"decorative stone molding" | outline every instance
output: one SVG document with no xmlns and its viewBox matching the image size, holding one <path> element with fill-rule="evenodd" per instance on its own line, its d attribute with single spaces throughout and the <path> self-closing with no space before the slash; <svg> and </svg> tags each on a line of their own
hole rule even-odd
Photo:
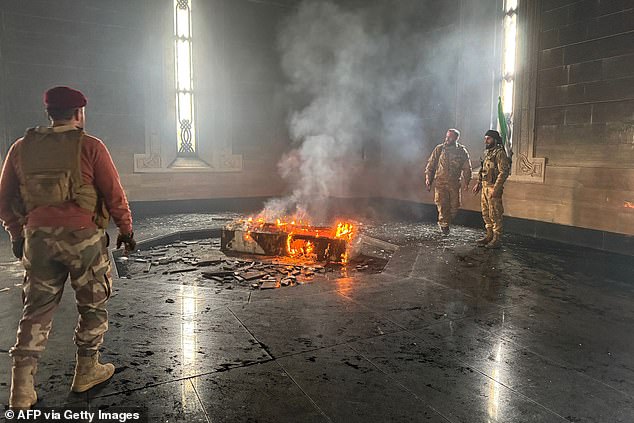
<svg viewBox="0 0 634 423">
<path fill-rule="evenodd" d="M 513 153 L 512 173 L 509 179 L 513 181 L 539 183 L 544 183 L 545 177 L 546 159 L 535 157 L 534 149 L 535 123 L 535 115 L 537 96 L 537 81 L 539 52 L 540 14 L 542 0 L 520 0 L 518 6 L 518 35 L 516 51 L 517 65 L 514 92 Z"/>
<path fill-rule="evenodd" d="M 175 74 L 173 43 L 173 0 L 146 2 L 146 35 L 144 52 L 148 75 L 144 80 L 145 102 L 145 151 L 141 154 L 134 154 L 134 173 L 199 172 L 239 172 L 243 170 L 242 156 L 233 154 L 231 141 L 226 132 L 214 127 L 213 133 L 198 133 L 196 138 L 199 148 L 197 157 L 179 157 L 177 151 L 177 134 L 175 124 L 176 111 L 174 82 Z"/>
<path fill-rule="evenodd" d="M 520 160 L 516 167 L 516 171 L 518 171 L 520 176 L 534 178 L 539 178 L 543 179 L 545 163 L 545 158 L 530 158 L 523 154 L 520 154 Z"/>
<path fill-rule="evenodd" d="M 237 155 L 233 154 L 231 150 L 228 148 L 216 152 L 219 157 L 219 165 L 217 171 L 242 171 L 243 169 L 242 155 Z"/>
<path fill-rule="evenodd" d="M 162 159 L 160 146 L 157 134 L 146 134 L 146 139 L 145 154 L 134 154 L 134 172 L 139 173 L 150 172 L 162 169 L 162 165 L 164 162 Z"/>
</svg>

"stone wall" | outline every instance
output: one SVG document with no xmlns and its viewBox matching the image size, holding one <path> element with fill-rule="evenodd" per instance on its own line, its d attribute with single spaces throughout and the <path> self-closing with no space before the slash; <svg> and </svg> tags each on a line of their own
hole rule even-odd
<svg viewBox="0 0 634 423">
<path fill-rule="evenodd" d="M 89 99 L 87 129 L 106 142 L 122 175 L 125 187 L 132 201 L 221 198 L 259 198 L 278 195 L 285 190 L 276 168 L 278 158 L 289 145 L 286 123 L 287 103 L 276 44 L 277 29 L 284 18 L 293 11 L 297 0 L 213 0 L 197 2 L 194 20 L 196 89 L 198 97 L 199 144 L 212 158 L 212 168 L 186 172 L 169 169 L 175 147 L 171 0 L 48 1 L 44 0 L 4 0 L 0 5 L 0 76 L 0 129 L 2 153 L 30 126 L 46 123 L 40 94 L 51 85 L 68 84 L 85 91 Z M 517 179 L 508 182 L 505 198 L 506 214 L 516 218 L 632 235 L 634 231 L 634 209 L 625 206 L 634 202 L 634 12 L 631 0 L 537 0 L 538 9 L 530 31 L 536 31 L 536 46 L 518 56 L 535 59 L 534 91 L 517 95 L 534 95 L 531 155 L 545 159 L 543 182 L 527 183 Z M 421 154 L 406 163 L 394 161 L 384 145 L 365 163 L 354 163 L 367 171 L 342 197 L 380 197 L 431 203 L 433 196 L 423 190 L 422 173 L 426 157 L 448 127 L 459 127 L 476 168 L 482 151 L 482 133 L 495 123 L 496 47 L 499 42 L 500 2 L 459 0 L 433 1 L 420 20 L 429 32 L 429 60 L 455 61 L 455 70 L 442 78 L 456 88 L 441 94 L 442 101 L 428 104 Z M 438 97 L 433 74 L 421 75 L 421 83 L 428 83 L 432 99 Z M 464 195 L 464 208 L 478 211 L 478 197 Z M 450 36 L 455 42 L 442 48 L 435 42 Z"/>
<path fill-rule="evenodd" d="M 617 233 L 634 235 L 634 210 L 625 206 L 634 200 L 634 4 L 628 1 L 570 0 L 544 0 L 541 4 L 540 17 L 534 145 L 536 157 L 546 157 L 545 184 L 510 184 L 506 199 L 507 209 L 514 216 Z"/>
<path fill-rule="evenodd" d="M 0 43 L 2 108 L 0 117 L 2 125 L 2 154 L 6 153 L 9 145 L 29 127 L 47 123 L 41 96 L 44 90 L 54 85 L 72 85 L 84 91 L 90 99 L 87 114 L 89 130 L 104 140 L 115 157 L 118 166 L 125 172 L 131 170 L 132 158 L 127 152 L 134 149 L 135 140 L 143 140 L 144 132 L 143 122 L 145 111 L 138 99 L 143 97 L 143 67 L 138 52 L 142 50 L 143 28 L 137 24 L 143 21 L 143 2 L 119 0 L 105 2 L 93 1 L 88 2 L 32 0 L 7 0 L 0 3 L 0 16 L 2 20 Z M 143 144 L 135 143 L 138 150 Z"/>
<path fill-rule="evenodd" d="M 284 189 L 277 174 L 276 163 L 289 142 L 285 124 L 287 107 L 281 96 L 283 81 L 276 49 L 276 33 L 278 24 L 292 9 L 295 0 L 258 1 L 236 0 L 193 1 L 195 49 L 194 71 L 198 110 L 198 139 L 201 150 L 215 161 L 210 168 L 190 172 L 169 170 L 175 151 L 173 20 L 173 0 L 90 0 L 86 1 L 6 0 L 0 4 L 1 31 L 0 38 L 0 93 L 3 99 L 0 106 L 1 156 L 5 154 L 12 142 L 28 127 L 47 123 L 41 100 L 43 91 L 54 85 L 70 85 L 83 91 L 89 99 L 86 129 L 106 143 L 120 172 L 125 188 L 131 201 L 274 196 Z M 219 170 L 220 154 L 239 159 L 235 168 Z"/>
<path fill-rule="evenodd" d="M 522 101 L 518 96 L 536 96 L 528 115 L 534 115 L 534 132 L 524 134 L 533 141 L 533 157 L 545 158 L 544 182 L 527 183 L 514 176 L 508 181 L 504 199 L 506 214 L 519 219 L 579 227 L 612 233 L 634 235 L 634 209 L 629 207 L 634 201 L 634 5 L 631 1 L 582 0 L 545 0 L 535 3 L 538 9 L 531 31 L 537 31 L 536 51 L 518 51 L 518 56 L 525 59 L 518 65 L 527 71 L 530 64 L 535 66 L 534 94 L 528 89 L 516 93 L 515 103 Z M 398 189 L 383 190 L 383 196 L 412 201 L 431 203 L 434 199 L 423 190 L 421 175 L 422 165 L 399 170 Z M 458 127 L 469 127 L 469 121 L 480 127 L 487 124 L 485 116 L 476 115 L 470 120 L 459 112 Z M 464 208 L 479 211 L 479 200 L 467 193 L 463 198 Z M 478 167 L 477 158 L 483 144 L 467 144 L 471 147 L 473 166 Z M 492 42 L 485 37 L 472 39 L 475 47 Z M 394 175 L 393 169 L 383 168 L 383 181 Z M 480 113 L 490 113 L 490 103 L 482 102 Z M 482 94 L 492 87 L 483 80 Z M 467 130 L 466 134 L 481 137 L 481 133 Z M 483 58 L 485 71 L 493 70 Z"/>
</svg>

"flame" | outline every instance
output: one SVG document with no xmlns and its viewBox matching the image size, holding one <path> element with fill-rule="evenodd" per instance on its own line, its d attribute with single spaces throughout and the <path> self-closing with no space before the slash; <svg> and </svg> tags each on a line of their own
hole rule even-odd
<svg viewBox="0 0 634 423">
<path fill-rule="evenodd" d="M 338 221 L 337 224 L 329 227 L 312 226 L 309 218 L 305 215 L 285 216 L 273 218 L 262 213 L 261 214 L 236 221 L 243 231 L 245 240 L 253 239 L 252 232 L 281 233 L 286 234 L 286 252 L 288 256 L 298 258 L 316 259 L 315 243 L 304 238 L 308 237 L 313 237 L 318 238 L 322 237 L 340 239 L 350 242 L 353 238 L 355 234 L 355 226 L 351 223 L 343 221 Z M 348 263 L 349 257 L 348 252 L 342 254 L 340 262 L 344 265 Z M 328 254 L 329 246 L 326 250 L 326 255 Z"/>
<path fill-rule="evenodd" d="M 287 236 L 286 244 L 286 248 L 287 252 L 290 257 L 305 257 L 309 258 L 314 252 L 314 244 L 309 241 L 310 240 L 295 239 L 292 233 Z"/>
<path fill-rule="evenodd" d="M 634 209 L 634 202 L 625 201 L 624 206 L 625 208 L 629 208 Z"/>
<path fill-rule="evenodd" d="M 293 235 L 292 233 L 287 236 L 286 246 L 287 244 L 287 253 L 292 257 L 296 255 L 296 251 L 292 248 L 292 239 Z"/>
<path fill-rule="evenodd" d="M 337 226 L 335 234 L 335 238 L 346 238 L 351 241 L 353 234 L 353 225 L 350 223 L 341 222 L 337 224 Z"/>
</svg>

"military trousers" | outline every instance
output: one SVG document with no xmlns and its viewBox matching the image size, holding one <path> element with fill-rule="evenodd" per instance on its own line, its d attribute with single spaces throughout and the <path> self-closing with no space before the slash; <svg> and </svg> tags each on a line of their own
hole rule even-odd
<svg viewBox="0 0 634 423">
<path fill-rule="evenodd" d="M 22 298 L 23 304 L 23 314 L 18 326 L 16 343 L 10 351 L 10 356 L 26 356 L 39 357 L 45 348 L 52 325 L 53 315 L 61 300 L 66 280 L 70 275 L 71 285 L 74 291 L 79 317 L 75 330 L 74 339 L 79 356 L 90 356 L 97 352 L 103 341 L 104 334 L 108 329 L 108 316 L 106 304 L 111 295 L 112 287 L 111 269 L 107 251 L 107 239 L 103 230 L 94 228 L 74 229 L 55 227 L 41 227 L 33 229 L 26 229 L 23 263 L 25 270 Z"/>
<path fill-rule="evenodd" d="M 441 227 L 448 227 L 449 225 L 454 219 L 459 209 L 461 202 L 460 185 L 446 184 L 435 184 L 435 193 L 434 200 L 438 210 L 438 222 Z"/>
<path fill-rule="evenodd" d="M 503 228 L 503 217 L 504 209 L 501 195 L 498 197 L 493 197 L 494 186 L 485 183 L 482 188 L 481 197 L 481 210 L 486 229 L 492 229 L 494 233 L 501 235 Z"/>
</svg>

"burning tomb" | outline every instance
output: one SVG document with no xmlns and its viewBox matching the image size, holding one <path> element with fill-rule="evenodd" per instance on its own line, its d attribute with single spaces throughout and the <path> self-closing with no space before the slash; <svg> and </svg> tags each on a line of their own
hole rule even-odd
<svg viewBox="0 0 634 423">
<path fill-rule="evenodd" d="M 288 222 L 278 219 L 273 223 L 260 218 L 250 218 L 231 222 L 224 227 L 221 234 L 221 249 L 226 252 L 233 252 L 273 256 L 284 256 L 323 262 L 330 262 L 346 264 L 348 260 L 348 252 L 350 244 L 355 234 L 354 227 L 351 223 L 341 222 L 331 227 L 312 226 L 303 222 L 292 220 Z"/>
</svg>

